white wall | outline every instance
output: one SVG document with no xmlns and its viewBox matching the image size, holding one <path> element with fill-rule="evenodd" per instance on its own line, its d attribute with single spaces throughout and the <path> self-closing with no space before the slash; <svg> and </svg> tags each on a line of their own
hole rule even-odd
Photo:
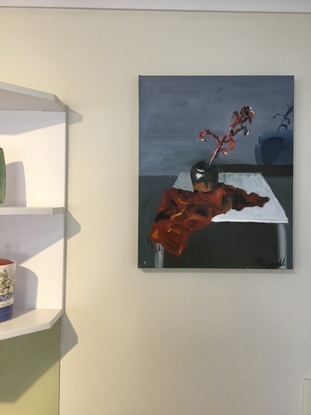
<svg viewBox="0 0 311 415">
<path fill-rule="evenodd" d="M 62 343 L 60 415 L 93 415 L 286 415 L 301 414 L 302 379 L 311 375 L 311 281 L 309 275 L 310 217 L 308 207 L 310 200 L 308 178 L 311 147 L 308 133 L 311 89 L 311 57 L 309 45 L 311 38 L 311 15 L 190 13 L 166 12 L 0 9 L 0 80 L 55 93 L 69 106 L 69 200 L 67 286 L 67 318 L 63 321 Z M 292 74 L 296 77 L 295 116 L 295 270 L 291 272 L 206 271 L 146 272 L 137 269 L 138 86 L 137 77 L 141 75 Z"/>
</svg>

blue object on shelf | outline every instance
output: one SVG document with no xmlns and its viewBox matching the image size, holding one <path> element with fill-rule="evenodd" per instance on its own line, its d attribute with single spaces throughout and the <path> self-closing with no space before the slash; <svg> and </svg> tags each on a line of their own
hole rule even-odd
<svg viewBox="0 0 311 415">
<path fill-rule="evenodd" d="M 6 321 L 11 319 L 13 314 L 13 304 L 10 305 L 2 308 L 0 308 L 0 322 Z"/>
</svg>

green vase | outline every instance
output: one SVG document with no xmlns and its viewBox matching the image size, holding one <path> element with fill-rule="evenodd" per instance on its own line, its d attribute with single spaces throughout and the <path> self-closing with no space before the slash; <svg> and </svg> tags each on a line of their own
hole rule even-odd
<svg viewBox="0 0 311 415">
<path fill-rule="evenodd" d="M 0 203 L 3 203 L 5 199 L 6 187 L 6 167 L 5 162 L 4 153 L 2 148 L 0 148 Z"/>
</svg>

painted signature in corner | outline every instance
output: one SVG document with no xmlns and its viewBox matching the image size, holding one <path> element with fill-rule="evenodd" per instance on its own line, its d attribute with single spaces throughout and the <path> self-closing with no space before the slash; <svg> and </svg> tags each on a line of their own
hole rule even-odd
<svg viewBox="0 0 311 415">
<path fill-rule="evenodd" d="M 266 261 L 266 260 L 261 258 L 257 258 L 255 261 L 254 265 L 259 267 L 269 269 L 282 268 L 286 268 L 286 259 L 284 258 L 282 258 L 278 261 L 272 262 Z"/>
</svg>

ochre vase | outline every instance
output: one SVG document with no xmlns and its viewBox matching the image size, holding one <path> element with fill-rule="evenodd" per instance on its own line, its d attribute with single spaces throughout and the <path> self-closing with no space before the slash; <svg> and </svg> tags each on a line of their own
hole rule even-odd
<svg viewBox="0 0 311 415">
<path fill-rule="evenodd" d="M 215 190 L 217 186 L 219 177 L 219 173 L 217 168 L 213 165 L 209 165 L 208 161 L 200 161 L 194 165 L 191 169 L 190 174 L 194 192 L 209 192 Z"/>
</svg>

